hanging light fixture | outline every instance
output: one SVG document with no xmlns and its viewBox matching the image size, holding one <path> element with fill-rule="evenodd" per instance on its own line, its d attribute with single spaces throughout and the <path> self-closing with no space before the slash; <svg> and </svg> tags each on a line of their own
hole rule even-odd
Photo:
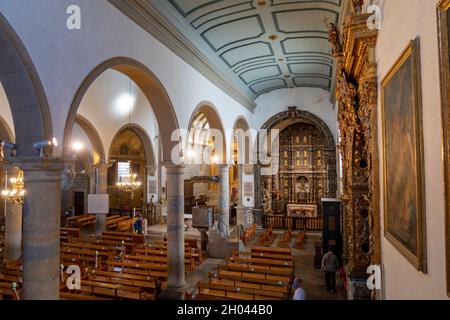
<svg viewBox="0 0 450 320">
<path fill-rule="evenodd" d="M 130 174 L 121 176 L 116 184 L 119 189 L 124 192 L 133 192 L 138 189 L 141 185 L 141 181 L 137 181 L 137 174 L 133 173 L 131 163 L 129 160 L 129 173 Z"/>
<path fill-rule="evenodd" d="M 8 201 L 14 202 L 19 204 L 23 204 L 24 200 L 25 190 L 24 186 L 23 171 L 19 170 L 17 177 L 14 177 L 10 179 L 11 186 L 8 189 L 8 182 L 7 171 L 5 174 L 5 189 L 3 190 L 1 194 L 3 199 L 4 198 L 7 202 Z"/>
<path fill-rule="evenodd" d="M 119 181 L 116 184 L 119 189 L 120 190 L 124 192 L 132 192 L 132 196 L 134 191 L 138 189 L 141 185 L 141 182 L 136 180 L 138 177 L 136 173 L 133 173 L 132 168 L 131 161 L 128 161 L 129 165 L 129 174 L 127 175 L 123 175 L 119 177 Z M 131 103 L 129 103 L 128 107 L 129 123 L 129 127 L 131 124 Z M 132 101 L 131 96 L 131 79 L 129 79 L 129 101 Z"/>
</svg>

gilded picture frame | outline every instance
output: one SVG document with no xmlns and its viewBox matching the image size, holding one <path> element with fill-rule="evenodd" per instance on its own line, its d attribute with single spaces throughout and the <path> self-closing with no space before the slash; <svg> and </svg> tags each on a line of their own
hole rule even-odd
<svg viewBox="0 0 450 320">
<path fill-rule="evenodd" d="M 440 81 L 442 108 L 443 134 L 444 168 L 445 194 L 445 206 L 446 210 L 445 223 L 446 255 L 446 272 L 447 294 L 450 298 L 450 79 L 450 49 L 450 0 L 441 0 L 437 6 L 438 35 L 439 41 L 440 71 Z"/>
<path fill-rule="evenodd" d="M 420 47 L 420 39 L 416 38 L 410 42 L 381 83 L 382 120 L 383 132 L 383 164 L 384 172 L 383 176 L 384 192 L 384 237 L 419 271 L 427 273 L 426 221 L 425 208 L 424 162 L 423 147 L 422 110 Z"/>
</svg>

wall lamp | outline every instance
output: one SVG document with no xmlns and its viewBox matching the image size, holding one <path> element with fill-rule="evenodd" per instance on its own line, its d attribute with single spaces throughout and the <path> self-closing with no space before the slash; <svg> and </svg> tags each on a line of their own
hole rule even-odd
<svg viewBox="0 0 450 320">
<path fill-rule="evenodd" d="M 17 155 L 18 151 L 18 145 L 15 144 L 6 140 L 1 140 L 0 143 L 0 156 L 2 160 L 5 159 L 4 154 L 4 150 L 6 149 L 10 150 L 10 154 L 9 155 L 14 158 Z"/>
<path fill-rule="evenodd" d="M 51 149 L 55 147 L 57 147 L 58 143 L 56 138 L 52 138 L 51 140 L 45 140 L 33 143 L 33 150 L 38 151 L 41 158 L 44 157 L 45 157 L 45 150 L 47 149 Z"/>
</svg>

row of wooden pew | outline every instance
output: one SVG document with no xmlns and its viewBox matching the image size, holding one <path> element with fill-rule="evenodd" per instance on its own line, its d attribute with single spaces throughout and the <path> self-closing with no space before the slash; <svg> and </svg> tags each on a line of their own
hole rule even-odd
<svg viewBox="0 0 450 320">
<path fill-rule="evenodd" d="M 237 251 L 233 252 L 232 257 L 226 259 L 224 264 L 219 265 L 217 272 L 209 273 L 207 283 L 198 282 L 198 293 L 193 295 L 188 295 L 186 299 L 196 299 L 200 300 L 221 299 L 256 300 L 279 300 L 288 299 L 291 295 L 291 284 L 294 276 L 295 262 L 291 250 L 286 248 L 252 247 L 249 252 L 241 252 Z"/>
<path fill-rule="evenodd" d="M 276 238 L 276 235 L 274 234 L 271 226 L 268 227 L 270 228 L 268 228 L 259 236 L 258 243 L 261 246 L 266 246 L 270 247 L 272 245 Z"/>
<path fill-rule="evenodd" d="M 243 240 L 244 245 L 247 245 L 256 234 L 256 224 L 254 224 L 247 229 L 246 229 L 241 237 L 242 242 Z"/>
<path fill-rule="evenodd" d="M 106 218 L 106 227 L 108 231 L 130 232 L 136 219 L 137 218 L 131 218 L 127 216 L 111 215 Z M 88 227 L 92 229 L 95 228 L 96 220 L 96 216 L 92 214 L 87 214 L 89 215 L 85 215 L 70 217 L 66 219 L 67 228 L 72 230 L 77 229 L 80 233 L 84 228 Z"/>
<path fill-rule="evenodd" d="M 70 289 L 62 282 L 60 298 L 73 300 L 86 299 L 92 300 L 97 299 L 156 299 L 159 292 L 166 284 L 168 275 L 167 240 L 158 240 L 151 244 L 147 244 L 143 235 L 131 233 L 111 232 L 105 232 L 100 239 L 90 238 L 69 238 L 67 242 L 61 244 L 61 263 L 66 267 L 73 264 L 79 265 L 82 272 L 81 289 Z M 196 240 L 186 239 L 185 244 L 185 268 L 187 272 L 193 271 L 200 263 L 200 254 L 198 250 Z"/>
</svg>

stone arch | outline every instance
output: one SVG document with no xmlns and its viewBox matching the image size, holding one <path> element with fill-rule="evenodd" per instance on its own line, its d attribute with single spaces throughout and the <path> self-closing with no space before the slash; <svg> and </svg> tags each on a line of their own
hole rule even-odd
<svg viewBox="0 0 450 320">
<path fill-rule="evenodd" d="M 155 74 L 143 64 L 133 59 L 126 57 L 116 57 L 108 60 L 97 66 L 84 80 L 76 93 L 70 108 L 66 122 L 64 136 L 64 153 L 66 154 L 69 149 L 69 143 L 73 126 L 78 108 L 86 92 L 90 86 L 98 76 L 108 69 L 113 69 L 129 77 L 142 91 L 150 103 L 156 118 L 160 132 L 160 136 L 162 148 L 162 157 L 164 162 L 173 163 L 172 152 L 175 148 L 179 148 L 179 141 L 172 141 L 172 133 L 179 129 L 178 121 L 172 104 L 167 92 L 162 84 Z"/>
<path fill-rule="evenodd" d="M 211 129 L 215 129 L 219 130 L 222 134 L 222 153 L 221 151 L 222 159 L 222 163 L 226 162 L 227 156 L 227 151 L 226 136 L 225 131 L 222 120 L 220 114 L 215 106 L 211 102 L 207 101 L 201 101 L 197 106 L 193 112 L 191 118 L 189 122 L 188 131 L 190 131 L 197 114 L 199 113 L 203 113 L 207 119 Z"/>
<path fill-rule="evenodd" d="M 139 125 L 134 123 L 130 123 L 125 125 L 119 129 L 113 137 L 112 142 L 116 141 L 119 136 L 122 132 L 126 130 L 130 130 L 134 132 L 138 136 L 142 143 L 144 150 L 146 161 L 146 166 L 153 169 L 156 165 L 156 160 L 154 151 L 151 139 L 147 132 L 143 127 Z M 108 160 L 110 159 L 111 155 L 112 144 L 111 145 L 108 154 Z"/>
<path fill-rule="evenodd" d="M 324 134 L 327 143 L 327 147 L 325 151 L 330 152 L 332 156 L 328 157 L 330 174 L 333 178 L 329 179 L 329 189 L 332 194 L 337 192 L 337 173 L 336 150 L 336 145 L 330 129 L 322 119 L 315 115 L 307 111 L 299 110 L 295 107 L 290 107 L 287 111 L 281 112 L 273 116 L 262 125 L 261 130 L 270 130 L 276 128 L 280 129 L 280 133 L 285 128 L 296 123 L 305 123 L 312 124 Z M 256 204 L 257 207 L 261 207 L 262 203 L 262 189 L 259 184 L 255 184 Z M 258 150 L 258 160 L 259 158 L 259 133 L 256 142 L 255 150 Z M 259 170 L 255 174 L 256 181 L 261 181 L 261 176 Z"/>
<path fill-rule="evenodd" d="M 19 157 L 37 157 L 32 147 L 33 143 L 42 140 L 52 138 L 52 128 L 51 115 L 47 99 L 41 82 L 31 59 L 26 49 L 17 35 L 4 16 L 0 12 L 0 62 L 0 79 L 7 97 L 13 118 L 15 131 L 15 140 L 19 147 Z"/>
<path fill-rule="evenodd" d="M 93 153 L 91 156 L 92 160 L 92 164 L 97 164 L 102 159 L 106 160 L 106 156 L 104 148 L 103 143 L 96 129 L 88 119 L 79 114 L 77 114 L 74 122 L 81 127 L 88 137 L 91 144 L 93 148 Z"/>
<path fill-rule="evenodd" d="M 14 133 L 13 133 L 5 119 L 1 116 L 0 117 L 0 139 L 4 139 L 9 141 L 14 143 L 15 139 Z"/>
<path fill-rule="evenodd" d="M 297 122 L 303 122 L 312 124 L 322 131 L 326 137 L 328 147 L 335 148 L 336 145 L 332 134 L 329 128 L 323 120 L 317 116 L 307 111 L 295 109 L 285 111 L 277 114 L 273 116 L 267 121 L 262 125 L 261 129 L 265 130 L 269 130 L 281 125 L 281 124 L 286 123 L 289 125 L 293 124 Z"/>
<path fill-rule="evenodd" d="M 231 132 L 230 143 L 230 151 L 232 155 L 234 151 L 234 131 L 240 129 L 241 129 L 245 132 L 247 132 L 250 128 L 249 123 L 245 117 L 241 115 L 237 117 L 234 123 L 233 127 L 233 131 Z M 247 165 L 249 158 L 249 157 L 252 147 L 251 147 L 254 143 L 254 137 L 252 136 L 248 142 L 248 145 L 246 141 L 245 144 L 246 149 L 244 150 L 245 154 L 245 162 Z"/>
</svg>

